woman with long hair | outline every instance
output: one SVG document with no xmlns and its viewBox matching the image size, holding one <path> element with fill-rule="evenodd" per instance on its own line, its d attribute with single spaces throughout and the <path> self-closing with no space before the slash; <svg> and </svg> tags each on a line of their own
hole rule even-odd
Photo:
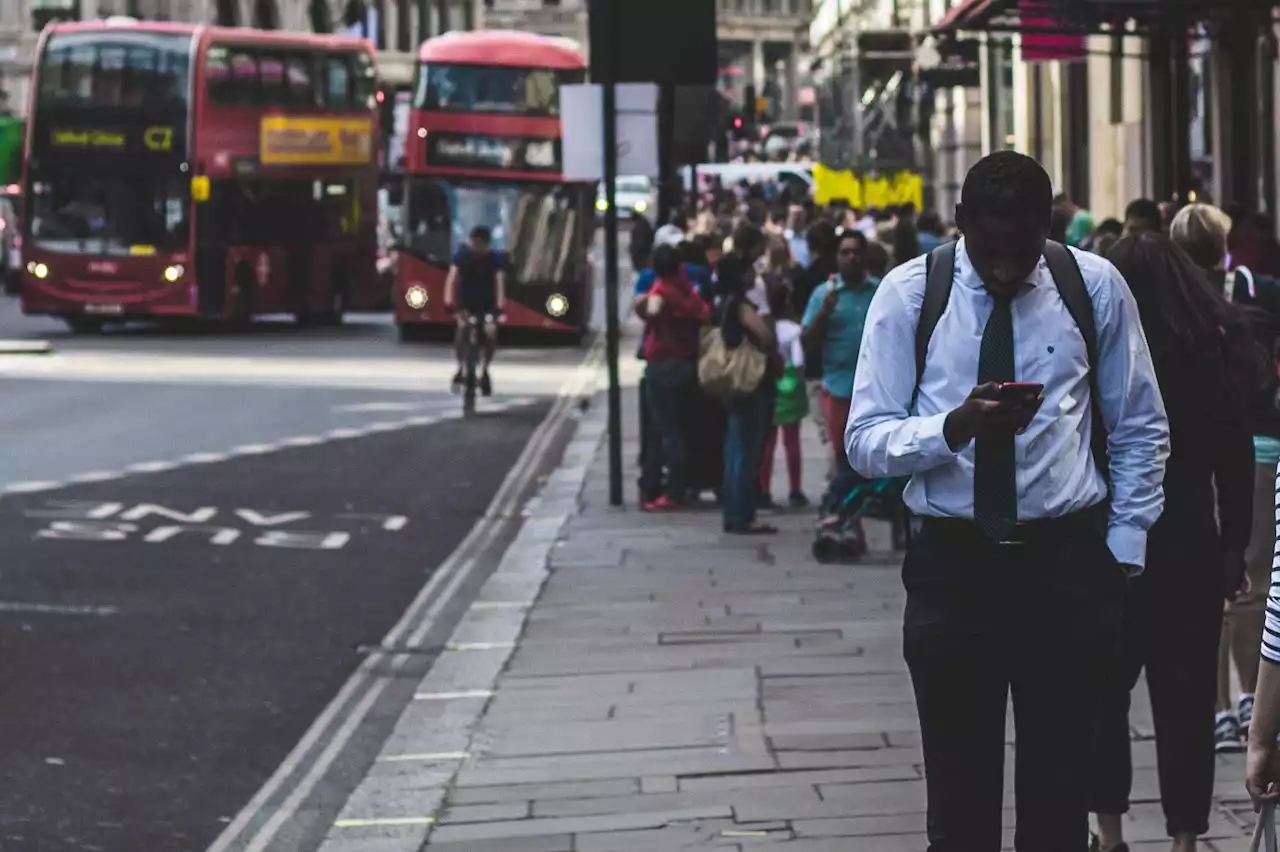
<svg viewBox="0 0 1280 852">
<path fill-rule="evenodd" d="M 772 421 L 773 393 L 767 376 L 753 392 L 728 404 L 728 426 L 724 447 L 724 479 L 722 488 L 723 528 L 726 533 L 736 535 L 776 534 L 777 528 L 757 521 L 759 494 L 758 472 L 765 439 L 766 423 Z M 735 248 L 721 258 L 716 267 L 717 282 L 720 295 L 717 317 L 725 343 L 730 347 L 753 346 L 768 354 L 776 350 L 774 331 L 753 302 L 749 292 L 756 278 L 753 259 Z"/>
<path fill-rule="evenodd" d="M 1106 852 L 1125 849 L 1121 815 L 1128 811 L 1132 772 L 1128 718 L 1130 694 L 1145 667 L 1154 717 L 1162 805 L 1174 852 L 1194 852 L 1198 836 L 1208 831 L 1215 762 L 1213 715 L 1216 693 L 1217 650 L 1224 602 L 1237 589 L 1244 572 L 1244 553 L 1252 525 L 1253 457 L 1250 411 L 1270 361 L 1254 335 L 1253 321 L 1246 309 L 1231 305 L 1186 252 L 1166 236 L 1146 233 L 1121 239 L 1106 255 L 1131 286 L 1149 343 L 1170 424 L 1172 452 L 1164 479 L 1165 512 L 1150 531 L 1145 572 L 1131 581 L 1126 599 L 1122 648 L 1103 699 L 1092 780 L 1091 808 L 1098 816 L 1099 833 L 1093 848 Z"/>
</svg>

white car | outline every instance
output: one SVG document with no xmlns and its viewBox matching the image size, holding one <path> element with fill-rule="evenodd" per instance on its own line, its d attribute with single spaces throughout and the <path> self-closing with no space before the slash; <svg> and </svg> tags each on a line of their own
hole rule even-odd
<svg viewBox="0 0 1280 852">
<path fill-rule="evenodd" d="M 615 200 L 620 218 L 625 219 L 643 216 L 652 220 L 656 213 L 657 202 L 655 185 L 650 178 L 642 176 L 619 176 L 615 182 Z M 596 207 L 599 214 L 603 215 L 609 208 L 602 185 L 598 192 Z"/>
</svg>

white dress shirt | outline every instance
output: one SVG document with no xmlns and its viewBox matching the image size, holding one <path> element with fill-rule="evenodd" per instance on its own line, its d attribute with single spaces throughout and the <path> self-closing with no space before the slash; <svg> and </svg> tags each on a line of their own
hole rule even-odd
<svg viewBox="0 0 1280 852">
<path fill-rule="evenodd" d="M 899 266 L 883 280 L 869 308 L 845 435 L 847 453 L 853 467 L 868 477 L 912 477 L 903 498 L 911 510 L 922 516 L 973 518 L 974 442 L 953 453 L 942 432 L 947 414 L 962 404 L 976 382 L 981 341 L 995 302 L 973 269 L 962 239 L 957 247 L 954 283 L 948 305 L 931 338 L 915 412 L 909 412 L 916 383 L 915 336 L 926 286 L 925 256 Z M 1086 346 L 1043 259 L 1012 303 L 1016 380 L 1045 384 L 1045 401 L 1026 431 L 1015 440 L 1019 521 L 1061 517 L 1101 502 L 1107 495 L 1106 483 L 1091 458 L 1091 403 Z M 1119 272 L 1103 258 L 1073 249 L 1093 305 L 1098 341 L 1097 381 L 1109 443 L 1111 502 L 1107 543 L 1119 563 L 1144 565 L 1147 531 L 1163 511 L 1163 474 L 1169 451 L 1168 422 L 1134 297 Z"/>
</svg>

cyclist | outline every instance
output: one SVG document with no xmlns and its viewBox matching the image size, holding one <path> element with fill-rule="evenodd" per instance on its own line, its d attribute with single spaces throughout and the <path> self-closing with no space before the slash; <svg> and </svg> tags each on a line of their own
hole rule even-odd
<svg viewBox="0 0 1280 852">
<path fill-rule="evenodd" d="M 461 247 L 454 255 L 445 285 L 445 305 L 456 314 L 455 348 L 458 361 L 458 369 L 451 382 L 455 390 L 464 384 L 469 342 L 469 318 L 473 316 L 483 319 L 486 315 L 495 319 L 503 310 L 505 299 L 506 257 L 492 248 L 492 232 L 489 227 L 481 225 L 472 230 L 467 244 Z M 489 367 L 496 350 L 497 329 L 493 322 L 488 322 L 484 330 L 484 350 L 481 354 L 482 373 L 479 380 L 480 391 L 486 396 L 492 393 Z"/>
</svg>

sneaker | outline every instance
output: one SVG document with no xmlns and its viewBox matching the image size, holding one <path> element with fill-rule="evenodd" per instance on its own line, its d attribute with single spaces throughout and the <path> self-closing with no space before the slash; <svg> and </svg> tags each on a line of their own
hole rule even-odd
<svg viewBox="0 0 1280 852">
<path fill-rule="evenodd" d="M 1242 694 L 1239 699 L 1238 705 L 1237 714 L 1242 731 L 1246 737 L 1250 727 L 1252 719 L 1254 707 L 1254 694 Z"/>
<path fill-rule="evenodd" d="M 489 373 L 486 369 L 481 375 L 479 379 L 479 388 L 483 396 L 488 397 L 492 395 L 492 385 Z"/>
<path fill-rule="evenodd" d="M 790 494 L 789 501 L 791 508 L 796 509 L 802 509 L 810 506 L 810 501 L 803 492 L 797 491 Z"/>
<path fill-rule="evenodd" d="M 1215 751 L 1219 753 L 1230 752 L 1238 752 L 1244 749 L 1243 734 L 1240 723 L 1235 713 L 1231 711 L 1225 711 L 1215 715 Z"/>
<path fill-rule="evenodd" d="M 757 510 L 763 512 L 776 512 L 780 509 L 771 494 L 762 494 L 758 497 L 757 506 Z"/>
<path fill-rule="evenodd" d="M 662 495 L 656 499 L 643 505 L 642 510 L 649 513 L 672 511 L 681 508 L 680 504 L 666 495 Z"/>
<path fill-rule="evenodd" d="M 1121 843 L 1106 850 L 1102 850 L 1100 838 L 1095 834 L 1091 834 L 1090 852 L 1130 852 L 1127 843 Z"/>
<path fill-rule="evenodd" d="M 455 393 L 462 388 L 466 381 L 465 375 L 463 370 L 459 368 L 452 378 L 451 381 L 451 388 Z"/>
</svg>

